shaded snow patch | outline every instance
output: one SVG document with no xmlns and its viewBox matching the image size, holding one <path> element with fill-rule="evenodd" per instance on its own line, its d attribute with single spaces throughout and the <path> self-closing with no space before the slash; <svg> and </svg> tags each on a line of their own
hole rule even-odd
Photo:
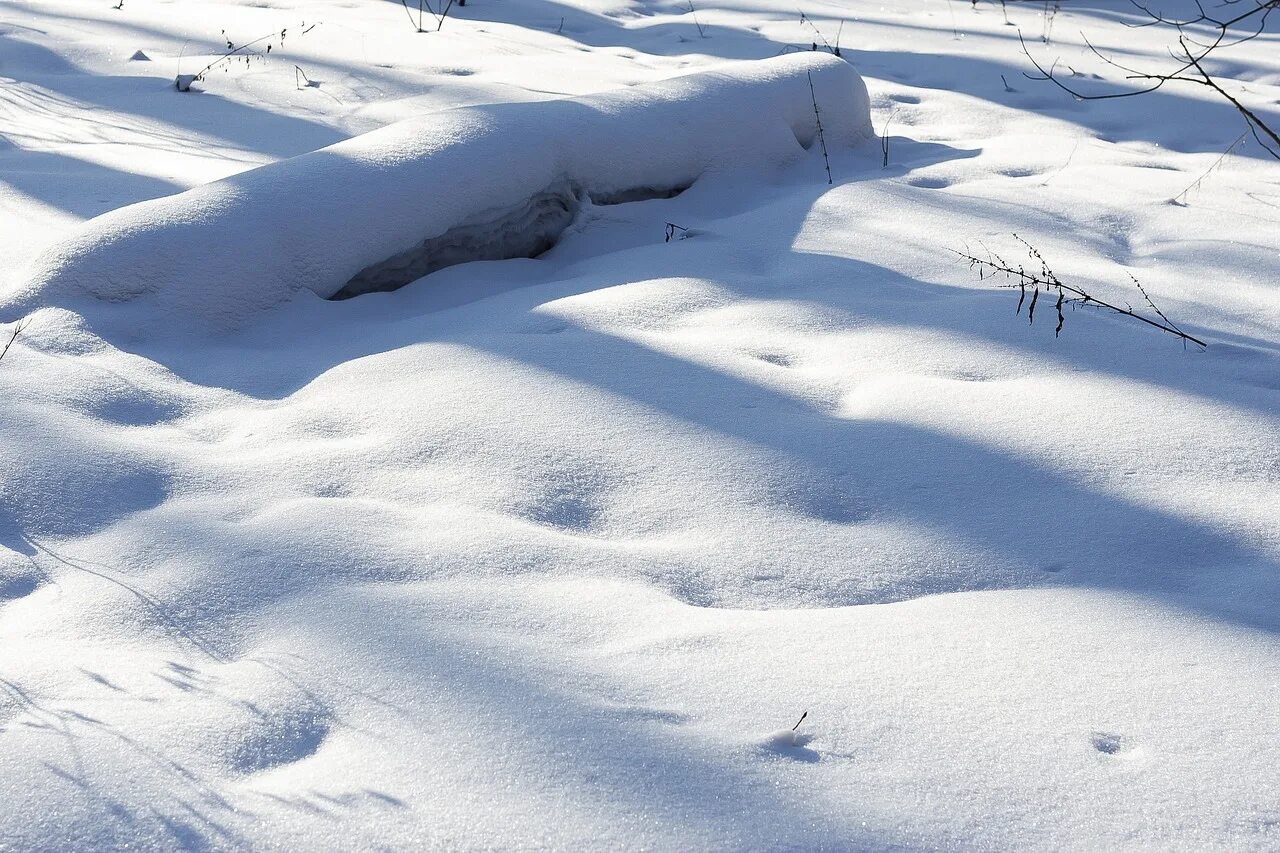
<svg viewBox="0 0 1280 853">
<path fill-rule="evenodd" d="M 469 262 L 535 258 L 553 248 L 578 215 L 586 198 L 595 205 L 611 205 L 647 200 L 673 198 L 685 190 L 687 185 L 665 188 L 640 187 L 618 192 L 587 193 L 565 181 L 547 188 L 516 207 L 454 227 L 442 234 L 425 238 L 415 246 L 361 270 L 329 299 L 342 300 L 369 293 L 396 290 L 440 269 Z"/>
<path fill-rule="evenodd" d="M 316 708 L 305 705 L 269 712 L 255 709 L 260 718 L 259 722 L 243 733 L 233 744 L 229 756 L 232 766 L 241 773 L 255 773 L 302 760 L 316 753 L 329 732 L 331 726 L 328 713 Z"/>
</svg>

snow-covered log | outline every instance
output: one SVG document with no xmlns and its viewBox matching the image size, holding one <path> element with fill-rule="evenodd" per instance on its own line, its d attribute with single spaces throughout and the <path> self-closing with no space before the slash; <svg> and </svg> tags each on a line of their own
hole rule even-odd
<svg viewBox="0 0 1280 853">
<path fill-rule="evenodd" d="M 579 98 L 464 108 L 426 115 L 164 198 L 139 203 L 90 220 L 71 238 L 38 259 L 18 291 L 0 298 L 0 321 L 52 304 L 81 312 L 92 326 L 116 333 L 226 329 L 306 288 L 325 298 L 391 288 L 451 262 L 528 254 L 546 245 L 571 219 L 576 199 L 607 200 L 673 192 L 689 185 L 709 169 L 758 165 L 792 158 L 815 140 L 815 96 L 828 147 L 857 143 L 871 133 L 867 88 L 850 64 L 827 55 L 803 54 L 726 65 L 721 69 Z"/>
</svg>

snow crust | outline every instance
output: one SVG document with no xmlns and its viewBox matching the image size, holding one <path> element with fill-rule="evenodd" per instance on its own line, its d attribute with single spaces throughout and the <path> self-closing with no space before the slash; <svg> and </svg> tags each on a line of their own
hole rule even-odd
<svg viewBox="0 0 1280 853">
<path fill-rule="evenodd" d="M 270 164 L 166 198 L 141 203 L 97 217 L 33 264 L 26 287 L 0 305 L 4 317 L 12 319 L 41 306 L 84 307 L 86 297 L 106 303 L 144 303 L 154 311 L 145 319 L 131 312 L 116 320 L 117 329 L 226 329 L 306 288 L 323 297 L 395 288 L 452 262 L 516 257 L 550 244 L 576 211 L 564 198 L 626 196 L 644 189 L 686 187 L 712 168 L 791 159 L 817 135 L 816 97 L 828 146 L 850 146 L 871 134 L 866 86 L 851 65 L 829 55 L 808 53 L 783 56 L 576 99 L 465 108 L 407 120 L 307 154 Z M 96 324 L 109 312 L 90 310 Z"/>
</svg>

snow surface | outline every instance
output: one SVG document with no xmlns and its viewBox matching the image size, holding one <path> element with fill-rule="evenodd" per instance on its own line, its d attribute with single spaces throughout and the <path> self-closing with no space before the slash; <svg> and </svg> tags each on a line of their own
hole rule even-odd
<svg viewBox="0 0 1280 853">
<path fill-rule="evenodd" d="M 326 298 L 355 283 L 346 295 L 400 287 L 435 269 L 431 256 L 455 254 L 449 232 L 466 228 L 477 260 L 511 258 L 530 251 L 520 236 L 536 231 L 543 208 L 562 206 L 562 195 L 608 198 L 652 187 L 655 193 L 686 187 L 718 166 L 780 161 L 811 146 L 817 134 L 816 101 L 827 114 L 824 130 L 831 146 L 853 144 L 872 135 L 866 87 L 850 65 L 828 54 L 799 53 L 586 97 L 529 104 L 498 104 L 429 114 L 167 197 L 135 204 L 93 219 L 37 260 L 17 298 L 0 305 L 0 316 L 20 317 L 41 305 L 80 307 L 85 296 L 108 304 L 152 300 L 156 309 L 143 321 L 133 305 L 116 322 L 137 332 L 140 326 L 175 331 L 210 325 L 221 330 L 306 288 Z M 95 319 L 104 312 L 95 305 L 81 313 Z"/>
<path fill-rule="evenodd" d="M 1080 37 L 1129 64 L 1156 61 L 1165 44 L 1118 0 L 1066 6 L 1047 27 L 1040 4 L 987 4 L 813 2 L 802 9 L 848 61 L 867 84 L 877 139 L 863 141 L 855 75 L 831 58 L 773 56 L 817 39 L 795 10 L 759 0 L 683 4 L 618 0 L 469 0 L 435 33 L 415 33 L 399 3 L 265 0 L 0 1 L 0 320 L 29 319 L 0 370 L 0 849 L 1277 849 L 1280 840 L 1280 291 L 1280 168 L 1247 138 L 1235 112 L 1208 91 L 1170 88 L 1139 100 L 1079 102 L 1027 78 L 1016 27 L 1045 62 L 1059 56 L 1100 91 L 1116 84 Z M 544 255 L 452 265 L 397 291 L 326 300 L 361 270 L 452 230 L 504 219 L 563 178 L 587 196 Z M 979 280 L 947 250 L 986 245 L 1016 257 L 1012 231 L 1034 242 L 1063 278 L 1138 306 L 1130 271 L 1171 318 L 1210 345 L 1203 353 L 1112 314 L 1072 312 L 1061 335 L 1014 314 L 1016 295 Z M 1266 116 L 1280 122 L 1280 52 L 1271 33 L 1238 47 L 1218 72 Z M 211 61 L 225 36 L 241 43 L 286 26 L 291 35 L 268 59 L 215 72 L 183 94 L 172 80 Z M 490 168 L 442 169 L 427 151 L 469 120 Z M 401 158 L 378 192 L 331 182 L 392 150 Z M 687 185 L 676 197 L 596 205 L 591 194 Z M 835 184 L 810 139 L 812 69 Z M 618 106 L 580 139 L 566 118 L 585 104 Z M 648 113 L 687 119 L 687 133 L 641 120 Z M 326 145 L 353 158 L 319 169 Z M 295 195 L 273 206 L 252 185 Z M 309 276 L 289 263 L 323 256 Z"/>
</svg>

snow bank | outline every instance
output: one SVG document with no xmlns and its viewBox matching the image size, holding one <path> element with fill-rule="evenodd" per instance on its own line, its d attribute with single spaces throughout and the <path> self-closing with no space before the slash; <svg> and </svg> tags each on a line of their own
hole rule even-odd
<svg viewBox="0 0 1280 853">
<path fill-rule="evenodd" d="M 49 304 L 79 310 L 97 330 L 224 329 L 307 288 L 322 296 L 393 288 L 449 261 L 516 256 L 544 248 L 571 219 L 574 198 L 605 200 L 674 192 L 712 168 L 784 160 L 812 143 L 817 132 L 809 77 L 820 105 L 827 147 L 858 142 L 871 132 L 867 89 L 852 66 L 828 55 L 805 54 L 731 64 L 721 69 L 576 99 L 455 109 L 404 121 L 337 144 L 167 197 L 130 206 L 90 220 L 71 238 L 38 259 L 19 292 L 0 302 L 0 315 L 11 318 Z M 150 316 L 138 315 L 139 302 L 150 305 Z M 441 236 L 459 233 L 462 246 Z"/>
</svg>

